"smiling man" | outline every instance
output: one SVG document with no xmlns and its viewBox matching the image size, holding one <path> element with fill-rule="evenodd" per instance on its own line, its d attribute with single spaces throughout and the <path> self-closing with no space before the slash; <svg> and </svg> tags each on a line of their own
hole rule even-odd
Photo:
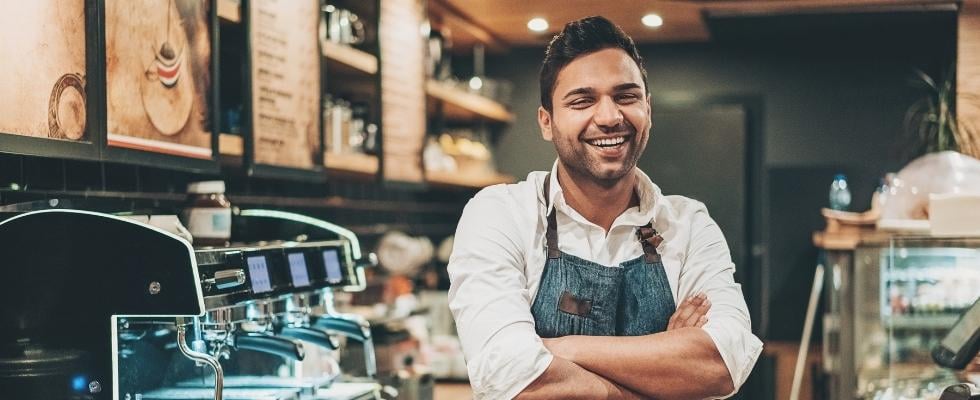
<svg viewBox="0 0 980 400">
<path fill-rule="evenodd" d="M 650 96 L 642 61 L 631 38 L 603 17 L 591 17 L 568 23 L 547 48 L 540 75 L 541 102 L 537 117 L 543 138 L 553 143 L 559 157 L 550 172 L 531 172 L 523 183 L 485 188 L 468 203 L 460 220 L 449 268 L 452 285 L 448 296 L 465 354 L 471 383 L 476 399 L 570 399 L 619 398 L 694 399 L 727 397 L 745 381 L 761 350 L 761 343 L 750 331 L 750 321 L 725 238 L 701 202 L 678 196 L 667 196 L 635 165 L 647 145 L 652 125 Z"/>
</svg>

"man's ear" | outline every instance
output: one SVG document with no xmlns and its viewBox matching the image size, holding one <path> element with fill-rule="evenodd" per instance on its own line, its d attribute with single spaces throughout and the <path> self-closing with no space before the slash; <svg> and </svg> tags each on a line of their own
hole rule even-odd
<svg viewBox="0 0 980 400">
<path fill-rule="evenodd" d="M 553 141 L 552 125 L 552 121 L 550 113 L 541 106 L 539 106 L 538 111 L 537 117 L 542 136 L 546 141 Z"/>
</svg>

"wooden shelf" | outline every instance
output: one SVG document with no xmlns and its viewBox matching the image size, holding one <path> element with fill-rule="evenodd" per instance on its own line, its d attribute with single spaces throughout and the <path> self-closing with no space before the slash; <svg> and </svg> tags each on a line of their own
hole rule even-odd
<svg viewBox="0 0 980 400">
<path fill-rule="evenodd" d="M 338 173 L 347 175 L 370 176 L 376 176 L 379 169 L 379 162 L 377 156 L 357 153 L 345 154 L 335 154 L 329 153 L 325 155 L 326 166 L 328 173 Z"/>
<path fill-rule="evenodd" d="M 506 183 L 513 183 L 517 181 L 513 176 L 497 173 L 482 175 L 465 175 L 454 172 L 436 171 L 426 171 L 426 181 L 430 184 L 436 186 L 444 186 L 468 188 L 481 188 L 497 184 Z"/>
<path fill-rule="evenodd" d="M 232 23 L 241 23 L 241 0 L 217 0 L 217 12 L 219 19 Z"/>
<path fill-rule="evenodd" d="M 894 235 L 894 233 L 882 231 L 871 231 L 857 232 L 853 231 L 847 232 L 832 232 L 818 231 L 813 233 L 812 240 L 816 247 L 827 250 L 853 250 L 859 245 L 865 243 L 880 243 L 885 242 Z"/>
<path fill-rule="evenodd" d="M 488 28 L 474 19 L 464 11 L 452 5 L 448 0 L 431 0 L 427 3 L 430 20 L 434 28 L 441 30 L 447 30 L 453 32 L 453 52 L 465 54 L 478 44 L 484 45 L 489 51 L 498 53 L 507 51 L 509 44 Z"/>
<path fill-rule="evenodd" d="M 226 133 L 221 133 L 219 136 L 219 155 L 225 156 L 242 157 L 244 154 L 244 140 L 242 136 Z"/>
<path fill-rule="evenodd" d="M 445 83 L 430 80 L 426 84 L 426 92 L 429 98 L 443 102 L 443 113 L 448 120 L 463 120 L 484 119 L 496 122 L 510 123 L 514 121 L 514 115 L 501 104 L 489 98 L 461 90 Z"/>
<path fill-rule="evenodd" d="M 941 314 L 937 315 L 924 315 L 918 316 L 904 315 L 885 317 L 883 323 L 886 327 L 890 325 L 896 329 L 923 330 L 939 330 L 951 328 L 959 318 L 958 314 Z"/>
<path fill-rule="evenodd" d="M 341 68 L 342 72 L 354 72 L 363 74 L 374 75 L 378 73 L 378 58 L 370 53 L 356 49 L 352 47 L 328 41 L 322 41 L 322 54 L 329 60 L 333 61 L 336 66 Z"/>
</svg>

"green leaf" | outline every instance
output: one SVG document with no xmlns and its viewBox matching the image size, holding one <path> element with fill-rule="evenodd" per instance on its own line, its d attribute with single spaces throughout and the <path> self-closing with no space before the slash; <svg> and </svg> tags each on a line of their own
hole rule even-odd
<svg viewBox="0 0 980 400">
<path fill-rule="evenodd" d="M 929 87 L 933 89 L 937 89 L 936 85 L 932 78 L 922 71 L 918 69 L 915 69 L 914 72 L 919 78 L 920 82 L 925 83 Z"/>
</svg>

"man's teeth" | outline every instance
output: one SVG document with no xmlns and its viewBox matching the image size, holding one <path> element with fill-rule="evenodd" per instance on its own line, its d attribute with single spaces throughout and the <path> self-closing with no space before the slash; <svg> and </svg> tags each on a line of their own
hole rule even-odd
<svg viewBox="0 0 980 400">
<path fill-rule="evenodd" d="M 615 138 L 605 138 L 588 141 L 589 144 L 599 146 L 613 146 L 621 144 L 626 141 L 626 137 L 617 137 Z"/>
</svg>

